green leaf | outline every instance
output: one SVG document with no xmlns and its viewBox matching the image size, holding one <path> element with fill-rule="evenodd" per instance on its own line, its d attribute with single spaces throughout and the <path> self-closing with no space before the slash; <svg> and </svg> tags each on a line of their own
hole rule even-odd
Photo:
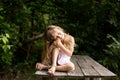
<svg viewBox="0 0 120 80">
<path fill-rule="evenodd" d="M 7 54 L 7 45 L 3 45 L 2 48 L 5 54 L 6 52 Z"/>
<path fill-rule="evenodd" d="M 3 18 L 3 16 L 0 16 L 1 21 Z"/>
<path fill-rule="evenodd" d="M 5 34 L 7 38 L 10 38 L 9 34 L 7 33 Z"/>
<path fill-rule="evenodd" d="M 7 44 L 9 42 L 7 38 L 4 36 L 3 36 L 2 40 L 4 44 Z"/>
</svg>

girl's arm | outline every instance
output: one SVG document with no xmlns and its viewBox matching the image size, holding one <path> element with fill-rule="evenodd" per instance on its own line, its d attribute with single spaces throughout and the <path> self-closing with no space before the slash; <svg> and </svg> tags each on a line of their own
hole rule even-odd
<svg viewBox="0 0 120 80">
<path fill-rule="evenodd" d="M 69 49 L 65 47 L 62 43 L 60 39 L 58 39 L 55 41 L 55 45 L 61 49 L 66 55 L 71 56 L 72 56 L 72 54 L 74 50 L 74 44 L 75 44 L 73 36 L 72 38 L 71 36 L 69 41 L 70 41 Z"/>
</svg>

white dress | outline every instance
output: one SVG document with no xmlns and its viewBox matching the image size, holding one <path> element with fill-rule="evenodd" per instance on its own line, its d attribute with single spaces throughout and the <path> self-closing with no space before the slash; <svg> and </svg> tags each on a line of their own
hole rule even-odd
<svg viewBox="0 0 120 80">
<path fill-rule="evenodd" d="M 59 65 L 63 65 L 70 62 L 70 58 L 72 58 L 68 56 L 64 53 L 62 52 L 64 51 L 60 51 L 59 55 L 58 56 L 58 63 Z"/>
</svg>

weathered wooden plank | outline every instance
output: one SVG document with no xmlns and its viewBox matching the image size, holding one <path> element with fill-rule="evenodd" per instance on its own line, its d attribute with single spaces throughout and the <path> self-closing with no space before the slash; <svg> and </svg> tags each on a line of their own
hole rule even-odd
<svg viewBox="0 0 120 80">
<path fill-rule="evenodd" d="M 37 75 L 42 76 L 47 76 L 47 74 L 48 76 L 47 71 L 43 70 L 38 70 L 34 73 Z"/>
<path fill-rule="evenodd" d="M 85 78 L 85 80 L 101 80 L 101 78 Z"/>
<path fill-rule="evenodd" d="M 47 76 L 45 77 L 50 76 L 52 76 L 48 74 L 46 70 L 39 70 L 35 72 L 36 75 L 43 76 Z M 63 77 L 67 76 L 67 72 L 59 72 L 57 70 L 53 76 L 56 77 Z"/>
<path fill-rule="evenodd" d="M 115 77 L 116 75 L 112 72 L 97 62 L 88 56 L 84 56 L 84 58 L 87 62 L 91 64 L 94 69 L 99 73 L 101 77 Z"/>
<path fill-rule="evenodd" d="M 87 56 L 73 55 L 71 59 L 71 60 L 75 65 L 75 69 L 74 71 L 66 72 L 60 72 L 56 71 L 54 76 L 52 76 L 53 78 L 56 77 L 54 78 L 59 77 L 65 78 L 63 77 L 78 78 L 82 78 L 88 80 L 101 80 L 100 76 L 101 77 L 106 77 L 104 78 L 109 77 L 115 77 L 116 75 L 110 71 L 100 64 L 93 59 L 91 57 Z M 34 74 L 44 77 L 51 77 L 49 76 L 51 75 L 47 74 L 47 70 L 45 71 L 46 70 L 42 70 L 40 71 L 36 71 L 36 73 Z"/>
<path fill-rule="evenodd" d="M 82 71 L 83 72 L 85 77 L 96 77 L 101 75 L 93 68 L 91 64 L 86 61 L 86 58 L 85 60 L 83 56 L 78 56 L 77 54 L 78 63 Z"/>
<path fill-rule="evenodd" d="M 75 66 L 75 70 L 68 72 L 68 76 L 73 77 L 81 77 L 82 78 L 83 77 L 83 73 L 80 68 L 77 62 L 76 56 L 74 54 L 71 59 L 71 60 L 74 64 Z"/>
<path fill-rule="evenodd" d="M 56 71 L 54 75 L 56 77 L 64 77 L 68 76 L 67 73 L 68 72 L 62 72 Z"/>
</svg>

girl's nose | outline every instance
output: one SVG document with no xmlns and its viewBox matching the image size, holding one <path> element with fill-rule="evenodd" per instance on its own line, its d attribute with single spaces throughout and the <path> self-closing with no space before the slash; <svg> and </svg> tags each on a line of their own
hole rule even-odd
<svg viewBox="0 0 120 80">
<path fill-rule="evenodd" d="M 56 37 L 61 38 L 62 35 L 60 34 Z"/>
</svg>

